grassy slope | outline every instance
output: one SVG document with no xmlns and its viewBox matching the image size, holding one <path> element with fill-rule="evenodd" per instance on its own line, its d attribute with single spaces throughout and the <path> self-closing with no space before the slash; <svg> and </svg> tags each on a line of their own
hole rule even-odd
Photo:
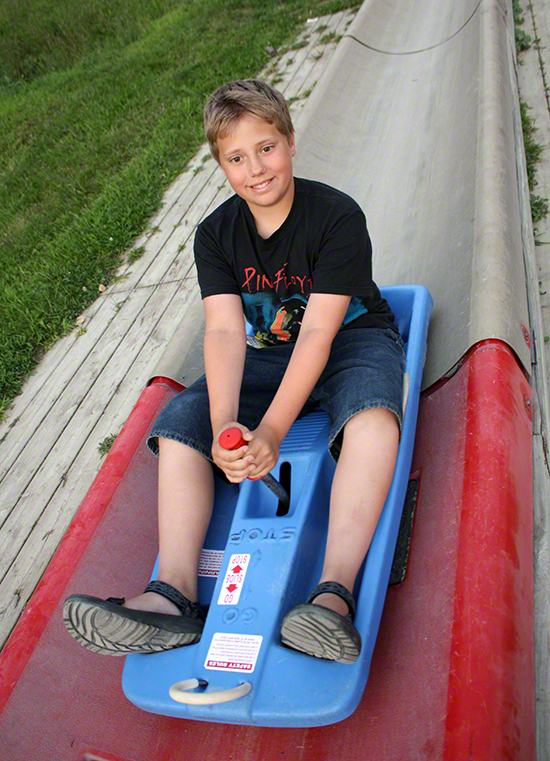
<svg viewBox="0 0 550 761">
<path fill-rule="evenodd" d="M 341 0 L 117 0 L 106 4 L 96 0 L 5 0 L 0 3 L 1 72 L 0 99 L 0 412 L 8 405 L 45 347 L 71 327 L 74 319 L 96 296 L 99 283 L 107 284 L 125 252 L 159 204 L 165 189 L 185 166 L 202 141 L 202 106 L 208 94 L 226 80 L 255 75 L 267 61 L 266 44 L 277 48 L 289 40 L 307 16 L 331 12 L 355 4 Z"/>
</svg>

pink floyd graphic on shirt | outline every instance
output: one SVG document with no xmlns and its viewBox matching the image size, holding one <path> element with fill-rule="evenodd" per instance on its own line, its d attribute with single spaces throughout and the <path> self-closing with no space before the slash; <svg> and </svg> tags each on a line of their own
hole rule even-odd
<svg viewBox="0 0 550 761">
<path fill-rule="evenodd" d="M 299 294 L 282 300 L 273 294 L 264 292 L 254 294 L 242 293 L 245 315 L 249 323 L 253 326 L 255 338 L 263 345 L 271 345 L 281 342 L 296 341 L 307 304 L 307 299 Z"/>
<path fill-rule="evenodd" d="M 257 271 L 255 267 L 246 267 L 244 270 L 244 279 L 240 287 L 243 292 L 252 293 L 266 291 L 268 288 L 276 293 L 286 292 L 290 289 L 298 292 L 307 297 L 311 291 L 312 285 L 312 279 L 306 275 L 300 276 L 294 274 L 290 275 L 287 271 L 288 261 L 280 269 L 276 271 L 274 276 L 270 278 L 261 272 Z"/>
<path fill-rule="evenodd" d="M 255 340 L 261 345 L 266 346 L 275 345 L 281 342 L 296 342 L 307 303 L 307 298 L 299 294 L 292 295 L 287 298 L 280 298 L 272 293 L 266 291 L 253 294 L 241 293 L 246 319 L 253 326 Z M 368 311 L 362 301 L 353 296 L 342 324 L 346 325 Z"/>
</svg>

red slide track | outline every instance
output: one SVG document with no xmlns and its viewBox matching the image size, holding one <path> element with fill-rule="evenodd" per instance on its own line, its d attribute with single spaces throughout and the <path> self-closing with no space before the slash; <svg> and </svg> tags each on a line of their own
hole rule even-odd
<svg viewBox="0 0 550 761">
<path fill-rule="evenodd" d="M 141 712 L 125 700 L 120 685 L 122 659 L 100 657 L 83 649 L 65 633 L 60 610 L 65 595 L 78 591 L 102 595 L 137 592 L 149 575 L 156 552 L 155 462 L 145 449 L 145 436 L 159 410 L 179 387 L 171 381 L 159 378 L 143 392 L 0 658 L 1 687 L 0 742 L 3 761 L 55 758 L 59 761 L 175 761 L 303 759 L 348 761 L 429 759 L 450 761 L 535 758 L 533 621 L 531 389 L 513 352 L 501 341 L 487 340 L 472 347 L 455 376 L 427 391 L 421 401 L 413 470 L 420 487 L 407 581 L 389 590 L 367 688 L 357 712 L 338 725 L 309 729 L 271 729 L 220 725 L 167 718 Z"/>
</svg>

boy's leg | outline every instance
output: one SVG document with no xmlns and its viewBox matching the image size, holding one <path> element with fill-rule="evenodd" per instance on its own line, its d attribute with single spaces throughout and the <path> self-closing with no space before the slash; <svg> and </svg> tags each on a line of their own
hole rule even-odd
<svg viewBox="0 0 550 761">
<path fill-rule="evenodd" d="M 122 598 L 103 599 L 87 595 L 72 595 L 64 602 L 64 620 L 69 631 L 81 644 L 94 651 L 110 655 L 124 655 L 132 652 L 149 653 L 190 644 L 200 639 L 204 620 L 204 611 L 197 601 L 197 582 L 198 564 L 213 506 L 213 467 L 207 458 L 211 440 L 207 391 L 205 383 L 200 381 L 172 399 L 159 415 L 147 442 L 154 453 L 160 451 L 159 474 L 159 519 L 160 561 L 157 579 L 147 586 L 149 591 L 125 602 Z"/>
<path fill-rule="evenodd" d="M 342 448 L 334 476 L 331 494 L 329 525 L 324 565 L 320 582 L 331 581 L 340 583 L 352 593 L 356 577 L 370 545 L 376 526 L 390 487 L 395 465 L 399 440 L 399 425 L 393 412 L 383 408 L 374 408 L 358 413 L 345 424 Z M 334 594 L 324 594 L 317 597 L 313 602 L 343 615 L 348 614 L 348 607 L 344 600 Z"/>
<path fill-rule="evenodd" d="M 332 487 L 328 535 L 320 586 L 313 590 L 307 602 L 296 606 L 285 615 L 281 631 L 283 643 L 310 655 L 352 664 L 361 652 L 361 637 L 354 625 L 355 601 L 352 596 L 355 580 L 369 547 L 392 481 L 399 441 L 403 390 L 404 353 L 401 338 L 391 329 L 370 329 L 341 331 L 334 339 L 329 360 L 313 395 L 330 415 L 329 447 L 338 461 Z"/>
<path fill-rule="evenodd" d="M 320 381 L 320 402 L 329 412 L 331 423 L 329 438 L 334 456 L 337 449 L 338 431 L 343 430 L 343 438 L 332 487 L 328 536 L 321 582 L 330 581 L 339 583 L 352 593 L 356 577 L 369 547 L 393 478 L 400 435 L 405 357 L 401 338 L 391 329 L 370 329 L 343 331 L 335 338 L 326 370 Z M 345 615 L 349 612 L 347 604 L 333 593 L 317 596 L 313 602 Z"/>
<path fill-rule="evenodd" d="M 370 544 L 392 480 L 399 439 L 399 426 L 395 414 L 385 408 L 372 408 L 356 414 L 345 424 L 342 448 L 332 486 L 328 535 L 323 569 L 319 587 L 314 590 L 307 603 L 295 606 L 284 618 L 281 633 L 283 643 L 306 654 L 343 663 L 355 663 L 361 651 L 361 636 L 353 624 L 355 605 L 352 593 L 356 577 Z"/>
<path fill-rule="evenodd" d="M 199 560 L 211 516 L 214 498 L 213 465 L 199 452 L 174 440 L 159 438 L 159 477 L 158 500 L 159 528 L 159 569 L 157 579 L 173 586 L 192 602 L 198 601 L 197 584 Z M 148 592 L 125 602 L 124 607 L 179 615 L 177 607 L 169 600 L 153 592 Z"/>
<path fill-rule="evenodd" d="M 72 595 L 65 600 L 63 617 L 68 630 L 78 642 L 91 650 L 108 655 L 125 655 L 131 653 L 150 653 L 192 644 L 200 639 L 204 621 L 204 611 L 197 601 L 197 579 L 199 558 L 210 519 L 213 503 L 213 473 L 211 463 L 201 454 L 187 445 L 160 437 L 159 488 L 159 513 L 160 559 L 157 580 L 147 586 L 154 589 L 126 602 L 121 598 L 109 598 L 105 600 L 87 595 Z"/>
<path fill-rule="evenodd" d="M 183 421 L 206 397 L 206 383 L 200 380 L 168 405 L 166 415 L 161 415 L 155 424 L 151 435 L 158 436 L 159 454 L 159 562 L 158 579 L 176 588 L 189 600 L 196 602 L 199 559 L 210 520 L 214 501 L 214 477 L 212 463 L 196 450 L 168 437 L 183 427 L 173 419 Z M 250 428 L 260 421 L 276 391 L 290 356 L 288 346 L 273 350 L 248 350 L 242 383 L 239 419 Z M 178 613 L 175 605 L 156 593 L 148 592 L 125 602 L 124 607 L 155 612 Z M 202 437 L 210 444 L 212 436 L 207 406 L 206 417 L 202 424 L 194 426 L 193 440 Z M 184 412 L 178 411 L 181 403 Z"/>
</svg>

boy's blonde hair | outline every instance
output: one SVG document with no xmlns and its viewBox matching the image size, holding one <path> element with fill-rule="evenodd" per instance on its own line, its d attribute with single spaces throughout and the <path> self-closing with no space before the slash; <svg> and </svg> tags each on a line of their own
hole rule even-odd
<svg viewBox="0 0 550 761">
<path fill-rule="evenodd" d="M 233 126 L 247 113 L 254 115 L 274 125 L 280 133 L 284 135 L 290 144 L 294 131 L 287 102 L 280 92 L 262 80 L 249 79 L 235 81 L 224 85 L 217 89 L 209 98 L 204 108 L 204 128 L 212 155 L 219 163 L 219 151 L 217 141 L 230 133 Z"/>
</svg>

